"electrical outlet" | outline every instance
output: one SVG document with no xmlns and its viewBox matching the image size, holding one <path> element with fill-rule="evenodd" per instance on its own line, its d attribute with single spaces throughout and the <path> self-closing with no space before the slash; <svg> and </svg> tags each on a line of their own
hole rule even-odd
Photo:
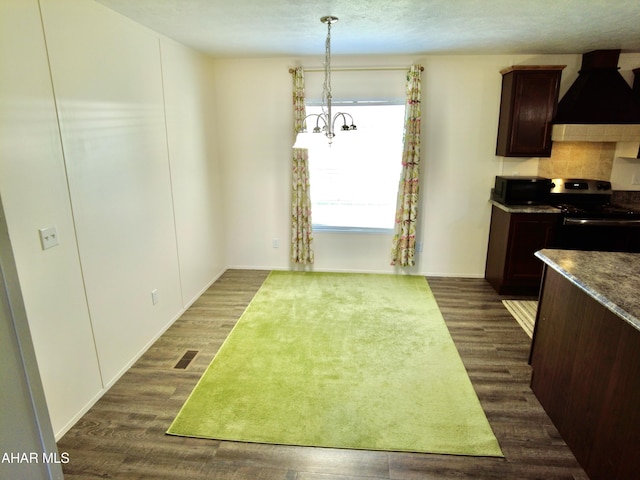
<svg viewBox="0 0 640 480">
<path fill-rule="evenodd" d="M 159 301 L 159 296 L 158 291 L 157 289 L 153 289 L 151 293 L 152 301 L 153 305 L 156 305 Z"/>
<path fill-rule="evenodd" d="M 418 253 L 423 251 L 423 242 L 421 241 L 417 241 L 416 244 L 415 249 Z"/>
<path fill-rule="evenodd" d="M 42 249 L 45 250 L 55 246 L 59 244 L 59 240 L 57 231 L 56 227 L 49 227 L 45 228 L 39 229 L 39 233 Z"/>
<path fill-rule="evenodd" d="M 278 238 L 274 238 L 272 241 L 272 248 L 279 248 L 279 240 Z"/>
<path fill-rule="evenodd" d="M 634 171 L 631 184 L 634 185 L 640 185 L 640 170 L 635 170 L 637 171 Z"/>
</svg>

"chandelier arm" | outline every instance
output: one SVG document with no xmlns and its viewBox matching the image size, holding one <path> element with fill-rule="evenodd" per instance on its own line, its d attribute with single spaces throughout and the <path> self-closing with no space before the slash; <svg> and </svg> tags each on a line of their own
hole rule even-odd
<svg viewBox="0 0 640 480">
<path fill-rule="evenodd" d="M 335 133 L 335 123 L 338 117 L 342 117 L 343 122 L 342 131 L 356 130 L 356 126 L 355 126 L 353 118 L 349 113 L 343 112 L 337 112 L 333 118 L 332 123 L 333 130 Z M 350 125 L 347 125 L 347 116 L 350 120 Z"/>
<path fill-rule="evenodd" d="M 346 114 L 343 112 L 337 112 L 333 118 L 332 123 L 332 127 L 334 131 L 335 129 L 335 123 L 339 117 L 342 117 L 343 125 L 346 125 L 347 121 L 346 118 Z"/>
<path fill-rule="evenodd" d="M 347 122 L 347 118 L 345 117 L 349 117 L 350 122 L 353 124 L 353 118 L 349 113 L 345 112 L 338 112 L 334 115 L 333 120 L 334 124 L 336 120 L 336 119 L 341 116 L 343 119 L 344 124 L 348 123 Z"/>
<path fill-rule="evenodd" d="M 323 115 L 319 114 L 308 114 L 304 119 L 303 124 L 305 124 L 307 119 L 314 117 L 316 118 L 316 125 L 314 129 L 314 133 L 320 132 L 322 130 L 319 125 L 320 120 L 322 120 L 323 124 L 323 129 L 326 129 L 327 122 Z"/>
</svg>

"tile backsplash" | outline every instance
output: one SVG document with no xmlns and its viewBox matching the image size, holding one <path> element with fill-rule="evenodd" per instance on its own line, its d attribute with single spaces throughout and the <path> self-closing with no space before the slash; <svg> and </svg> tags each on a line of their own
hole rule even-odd
<svg viewBox="0 0 640 480">
<path fill-rule="evenodd" d="M 585 178 L 603 180 L 610 180 L 616 148 L 616 142 L 554 142 L 551 157 L 539 159 L 538 170 L 538 175 L 549 178 Z"/>
</svg>

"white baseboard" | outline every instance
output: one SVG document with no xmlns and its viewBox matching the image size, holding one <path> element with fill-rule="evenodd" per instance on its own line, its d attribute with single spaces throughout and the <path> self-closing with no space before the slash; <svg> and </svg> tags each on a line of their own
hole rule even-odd
<svg viewBox="0 0 640 480">
<path fill-rule="evenodd" d="M 103 388 L 81 408 L 81 410 L 58 431 L 54 433 L 56 443 L 79 421 L 83 415 L 87 413 L 94 404 L 103 396 L 106 391 L 107 390 Z"/>
<path fill-rule="evenodd" d="M 413 275 L 439 277 L 462 278 L 475 278 L 479 279 L 484 278 L 484 273 L 462 273 L 419 271 L 415 272 L 410 269 L 404 269 L 399 267 L 395 270 L 387 269 L 346 269 L 324 268 L 318 268 L 313 265 L 306 266 L 306 270 L 310 271 L 321 272 L 353 273 L 389 274 Z M 276 270 L 293 271 L 296 269 L 290 266 L 285 267 L 281 266 L 275 266 L 271 267 L 262 265 L 260 266 L 234 265 L 228 265 L 227 270 L 258 270 L 265 271 Z M 300 266 L 300 270 L 303 270 L 303 266 Z"/>
<path fill-rule="evenodd" d="M 208 290 L 223 274 L 228 268 L 222 268 L 218 273 L 214 275 L 213 279 L 210 281 L 186 303 L 183 307 L 183 312 L 185 311 L 199 299 L 202 294 Z"/>
</svg>

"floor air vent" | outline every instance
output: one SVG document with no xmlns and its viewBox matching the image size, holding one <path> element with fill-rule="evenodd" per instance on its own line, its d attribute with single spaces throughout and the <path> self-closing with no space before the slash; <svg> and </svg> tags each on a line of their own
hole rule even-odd
<svg viewBox="0 0 640 480">
<path fill-rule="evenodd" d="M 174 369 L 186 369 L 192 361 L 197 354 L 199 352 L 195 350 L 188 350 L 182 357 L 174 367 Z"/>
</svg>

